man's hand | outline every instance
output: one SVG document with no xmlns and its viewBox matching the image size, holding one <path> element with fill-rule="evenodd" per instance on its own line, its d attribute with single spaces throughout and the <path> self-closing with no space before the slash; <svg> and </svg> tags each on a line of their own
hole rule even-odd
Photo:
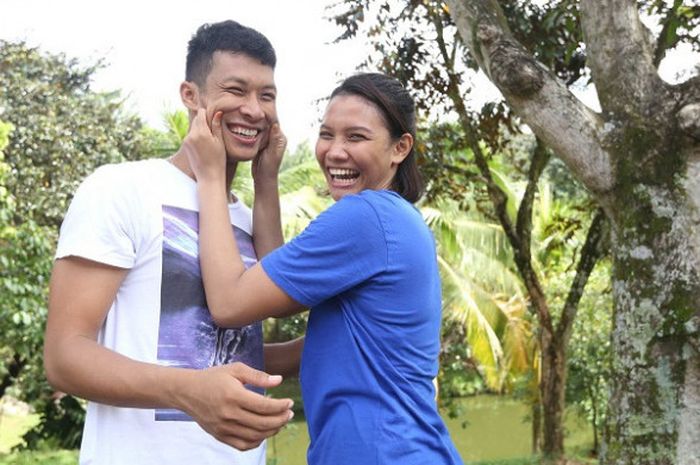
<svg viewBox="0 0 700 465">
<path fill-rule="evenodd" d="M 207 121 L 206 109 L 200 108 L 193 120 L 189 131 L 183 142 L 182 147 L 186 154 L 197 181 L 206 179 L 225 182 L 226 164 L 226 151 L 224 143 L 221 123 L 223 111 L 215 111 L 210 127 Z"/>
<path fill-rule="evenodd" d="M 277 433 L 293 416 L 291 399 L 272 399 L 246 389 L 245 384 L 266 388 L 274 387 L 281 382 L 282 376 L 271 376 L 241 363 L 234 364 L 219 366 L 200 371 L 193 371 L 191 381 L 182 401 L 182 410 L 186 412 L 206 431 L 220 441 L 240 450 L 248 450 L 256 447 L 265 439 Z"/>
<path fill-rule="evenodd" d="M 280 129 L 279 123 L 275 122 L 270 126 L 270 132 L 267 144 L 254 159 L 251 167 L 251 171 L 256 187 L 267 182 L 276 181 L 278 176 L 279 170 L 287 143 L 287 139 Z"/>
</svg>

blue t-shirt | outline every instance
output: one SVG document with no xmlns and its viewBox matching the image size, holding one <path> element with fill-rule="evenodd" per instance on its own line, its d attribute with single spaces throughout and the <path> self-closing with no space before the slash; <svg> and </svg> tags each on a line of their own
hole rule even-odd
<svg viewBox="0 0 700 465">
<path fill-rule="evenodd" d="M 262 260 L 262 266 L 271 279 L 294 300 L 311 308 L 300 374 L 305 411 L 311 440 L 307 461 L 312 465 L 437 464 L 462 464 L 461 460 L 437 411 L 432 380 L 437 375 L 441 310 L 441 291 L 433 236 L 417 210 L 393 191 L 368 191 L 346 196 L 320 215 L 297 237 Z"/>
</svg>

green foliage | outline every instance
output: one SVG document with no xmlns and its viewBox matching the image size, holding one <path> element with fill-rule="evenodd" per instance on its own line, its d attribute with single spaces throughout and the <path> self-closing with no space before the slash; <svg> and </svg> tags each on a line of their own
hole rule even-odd
<svg viewBox="0 0 700 465">
<path fill-rule="evenodd" d="M 590 278 L 586 292 L 579 306 L 579 313 L 569 346 L 566 400 L 567 405 L 572 405 L 575 409 L 591 426 L 594 434 L 593 455 L 597 455 L 601 440 L 606 417 L 611 369 L 612 353 L 610 333 L 612 328 L 612 297 L 610 289 L 610 261 L 602 261 L 596 268 Z"/>
<path fill-rule="evenodd" d="M 0 122 L 0 220 L 0 306 L 0 332 L 2 336 L 0 347 L 0 396 L 18 380 L 24 380 L 26 388 L 15 394 L 29 400 L 36 388 L 42 384 L 43 376 L 40 354 L 43 342 L 43 329 L 46 313 L 45 304 L 47 283 L 50 270 L 53 245 L 53 235 L 50 229 L 39 225 L 31 219 L 19 224 L 13 222 L 17 204 L 16 199 L 7 187 L 8 180 L 12 172 L 11 164 L 4 162 L 3 150 L 7 147 L 13 125 Z"/>
<path fill-rule="evenodd" d="M 82 434 L 82 426 L 84 419 L 84 409 L 82 403 L 74 397 L 66 395 L 45 399 L 41 407 L 40 420 L 38 426 L 28 431 L 23 437 L 25 444 L 21 449 L 26 448 L 33 450 L 42 449 L 77 449 L 80 445 Z"/>
<path fill-rule="evenodd" d="M 97 93 L 90 89 L 90 78 L 99 65 L 84 67 L 62 55 L 50 55 L 20 43 L 0 41 L 0 99 L 1 117 L 14 125 L 15 129 L 5 152 L 6 161 L 12 168 L 12 174 L 7 180 L 7 188 L 17 201 L 15 215 L 17 224 L 32 218 L 39 225 L 57 227 L 60 223 L 69 200 L 82 179 L 100 165 L 139 157 L 142 139 L 140 134 L 141 122 L 136 116 L 124 116 L 121 111 L 122 102 L 118 93 Z"/>
<path fill-rule="evenodd" d="M 0 145 L 3 149 L 4 161 L 0 158 L 0 301 L 0 396 L 7 391 L 32 404 L 40 416 L 41 422 L 26 438 L 32 447 L 50 438 L 58 446 L 75 447 L 79 441 L 84 409 L 73 397 L 66 397 L 57 402 L 43 374 L 42 352 L 48 283 L 58 229 L 70 199 L 81 180 L 101 164 L 139 158 L 145 136 L 138 117 L 122 115 L 119 93 L 96 93 L 90 89 L 90 78 L 99 65 L 84 67 L 62 55 L 50 55 L 22 43 L 0 42 L 0 116 L 12 125 L 0 124 Z"/>
<path fill-rule="evenodd" d="M 177 110 L 164 113 L 163 120 L 166 130 L 162 131 L 148 127 L 143 127 L 140 132 L 140 135 L 143 139 L 140 158 L 160 158 L 169 156 L 173 154 L 178 150 L 187 134 L 189 126 L 188 114 L 183 110 Z"/>
<path fill-rule="evenodd" d="M 686 0 L 639 0 L 640 6 L 645 13 L 656 18 L 661 28 L 657 40 L 657 49 L 655 55 L 657 63 L 662 58 L 666 50 L 673 49 L 681 43 L 688 43 L 695 52 L 700 51 L 700 5 Z"/>
<path fill-rule="evenodd" d="M 509 389 L 513 376 L 521 375 L 529 369 L 531 363 L 519 364 L 522 359 L 529 360 L 533 357 L 532 348 L 529 342 L 530 324 L 525 316 L 527 308 L 518 276 L 512 271 L 512 260 L 501 228 L 475 213 L 464 213 L 455 202 L 443 200 L 434 205 L 422 207 L 422 212 L 436 239 L 438 256 L 443 286 L 443 309 L 446 319 L 445 325 L 459 331 L 455 333 L 444 333 L 443 347 L 451 346 L 456 343 L 469 344 L 463 356 L 455 346 L 447 349 L 452 355 L 442 354 L 447 358 L 470 360 L 472 369 L 477 367 L 485 385 L 490 389 L 498 392 Z M 440 380 L 449 386 L 457 383 L 444 377 Z M 443 371 L 444 375 L 454 374 L 457 370 Z"/>
</svg>

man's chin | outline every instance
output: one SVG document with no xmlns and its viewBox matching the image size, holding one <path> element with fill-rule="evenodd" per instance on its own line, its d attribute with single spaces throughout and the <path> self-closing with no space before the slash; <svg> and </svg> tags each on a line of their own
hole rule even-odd
<svg viewBox="0 0 700 465">
<path fill-rule="evenodd" d="M 245 150 L 227 151 L 227 163 L 233 163 L 248 162 L 253 160 L 256 156 L 258 152 L 257 149 Z"/>
</svg>

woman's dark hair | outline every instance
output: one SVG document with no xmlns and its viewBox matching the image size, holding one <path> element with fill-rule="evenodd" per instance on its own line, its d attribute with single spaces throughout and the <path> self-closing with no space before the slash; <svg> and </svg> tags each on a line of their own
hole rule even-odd
<svg viewBox="0 0 700 465">
<path fill-rule="evenodd" d="M 380 73 L 360 73 L 347 78 L 332 92 L 331 98 L 340 95 L 349 95 L 358 96 L 370 102 L 376 106 L 382 115 L 392 138 L 398 139 L 404 134 L 408 133 L 413 137 L 414 143 L 408 155 L 399 165 L 395 176 L 392 182 L 392 189 L 408 201 L 414 203 L 422 196 L 424 186 L 422 178 L 417 166 L 415 151 L 416 128 L 415 105 L 412 97 L 398 80 Z"/>
<path fill-rule="evenodd" d="M 276 55 L 274 49 L 268 39 L 262 34 L 256 30 L 242 25 L 232 20 L 201 25 L 188 43 L 185 80 L 196 83 L 200 86 L 204 84 L 212 66 L 212 57 L 215 51 L 220 51 L 244 54 L 274 69 L 276 64 Z"/>
</svg>

